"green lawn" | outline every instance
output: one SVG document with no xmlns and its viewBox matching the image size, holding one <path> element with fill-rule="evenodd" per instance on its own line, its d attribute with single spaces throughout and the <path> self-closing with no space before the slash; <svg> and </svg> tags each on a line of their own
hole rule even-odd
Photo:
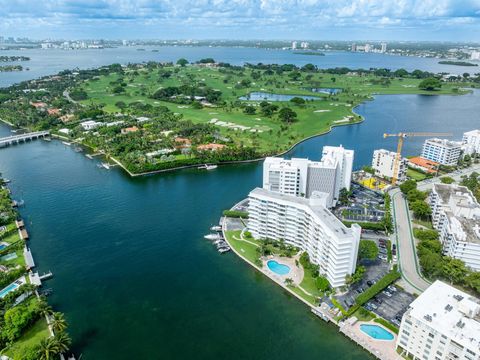
<svg viewBox="0 0 480 360">
<path fill-rule="evenodd" d="M 296 286 L 288 286 L 288 288 L 305 300 L 309 303 L 313 305 L 317 305 L 318 304 L 318 300 L 315 297 L 308 295 Z"/>
<path fill-rule="evenodd" d="M 301 287 L 311 294 L 315 296 L 319 297 L 323 296 L 323 293 L 317 289 L 315 279 L 312 274 L 311 270 L 307 269 L 304 269 L 304 277 L 301 283 L 300 284 Z"/>
<path fill-rule="evenodd" d="M 239 253 L 243 256 L 250 261 L 255 264 L 258 259 L 258 255 L 256 251 L 257 246 L 251 244 L 244 241 L 234 239 L 234 237 L 239 239 L 241 231 L 226 231 L 225 234 L 227 238 L 228 243 Z M 254 242 L 258 241 L 249 239 L 249 241 Z"/>
<path fill-rule="evenodd" d="M 3 353 L 8 356 L 14 360 L 22 360 L 22 355 L 27 349 L 32 348 L 40 343 L 41 340 L 49 336 L 50 335 L 45 318 L 41 318 L 29 329 L 23 334 L 21 338 L 16 341 L 9 349 L 1 353 Z"/>
<path fill-rule="evenodd" d="M 362 321 L 369 321 L 375 318 L 376 316 L 364 308 L 363 307 L 360 307 L 351 315 L 354 316 L 359 320 Z"/>
<path fill-rule="evenodd" d="M 415 224 L 417 224 L 423 226 L 428 229 L 432 229 L 433 231 L 433 226 L 431 222 L 432 221 L 427 221 L 418 219 L 414 219 L 411 221 Z"/>
<path fill-rule="evenodd" d="M 237 144 L 256 147 L 259 152 L 276 152 L 286 149 L 301 139 L 327 131 L 331 126 L 348 124 L 361 119 L 351 111 L 355 106 L 371 98 L 373 94 L 458 94 L 459 84 L 443 83 L 440 91 L 426 91 L 418 89 L 419 79 L 391 79 L 390 85 L 381 85 L 381 78 L 372 75 L 366 76 L 334 75 L 323 73 L 303 73 L 299 80 L 293 82 L 288 73 L 269 75 L 262 74 L 259 79 L 253 80 L 252 70 L 246 67 L 243 72 L 230 70 L 224 72 L 214 68 L 202 68 L 195 66 L 188 66 L 183 68 L 171 67 L 160 69 L 128 71 L 123 75 L 123 80 L 127 85 L 123 94 L 113 94 L 112 89 L 116 87 L 115 81 L 121 77 L 117 72 L 91 80 L 82 85 L 88 95 L 88 99 L 81 102 L 86 105 L 91 104 L 101 105 L 106 112 L 118 112 L 117 102 L 121 101 L 127 104 L 138 101 L 156 106 L 165 106 L 174 112 L 182 115 L 184 119 L 197 123 L 206 123 L 214 119 L 248 127 L 262 131 L 254 133 L 249 130 L 243 131 L 236 131 L 223 126 L 217 126 L 222 135 L 229 137 Z M 275 117 L 266 117 L 259 114 L 247 115 L 237 106 L 232 106 L 241 96 L 257 91 L 281 94 L 318 96 L 318 100 L 308 101 L 302 106 L 294 105 L 290 102 L 276 102 L 280 107 L 289 105 L 298 115 L 298 121 L 290 125 L 287 131 L 281 131 L 281 122 Z M 202 84 L 222 92 L 222 98 L 227 104 L 222 107 L 195 109 L 190 106 L 157 100 L 150 97 L 156 91 L 161 88 L 195 83 Z M 309 91 L 314 87 L 341 88 L 343 92 L 333 96 Z M 239 82 L 247 78 L 252 81 L 248 87 L 236 88 Z M 160 76 L 167 70 L 172 74 L 167 78 Z M 243 101 L 256 106 L 261 101 Z M 346 116 L 353 116 L 352 121 L 345 121 Z"/>
<path fill-rule="evenodd" d="M 414 169 L 410 168 L 408 168 L 407 171 L 407 176 L 412 179 L 418 181 L 424 180 L 426 177 L 427 176 L 423 173 Z"/>
</svg>

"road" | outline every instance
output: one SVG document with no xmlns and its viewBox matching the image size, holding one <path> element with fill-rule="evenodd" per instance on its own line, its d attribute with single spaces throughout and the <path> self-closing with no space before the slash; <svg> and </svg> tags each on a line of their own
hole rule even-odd
<svg viewBox="0 0 480 360">
<path fill-rule="evenodd" d="M 389 191 L 392 201 L 392 206 L 393 216 L 395 223 L 395 230 L 392 241 L 397 244 L 397 249 L 399 266 L 402 274 L 402 279 L 406 290 L 413 293 L 414 292 L 418 293 L 423 291 L 429 286 L 429 282 L 422 277 L 416 253 L 416 245 L 412 230 L 408 206 L 406 201 L 398 188 Z M 477 164 L 467 169 L 447 175 L 453 178 L 458 182 L 463 175 L 468 175 L 474 171 L 480 172 L 480 165 Z M 423 181 L 418 183 L 417 187 L 421 190 L 427 190 L 431 189 L 433 184 L 440 181 L 438 177 Z"/>
</svg>

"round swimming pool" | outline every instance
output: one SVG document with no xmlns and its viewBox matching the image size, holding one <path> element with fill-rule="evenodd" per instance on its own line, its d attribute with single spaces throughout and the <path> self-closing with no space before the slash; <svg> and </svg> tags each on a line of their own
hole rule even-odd
<svg viewBox="0 0 480 360">
<path fill-rule="evenodd" d="M 290 271 L 290 267 L 286 265 L 280 263 L 274 260 L 269 260 L 267 263 L 268 268 L 273 272 L 279 275 L 285 275 L 289 273 Z"/>
<path fill-rule="evenodd" d="M 393 334 L 388 331 L 382 327 L 378 326 L 379 325 L 367 324 L 361 324 L 360 327 L 361 331 L 363 332 L 372 338 L 378 340 L 393 340 L 394 338 Z"/>
</svg>

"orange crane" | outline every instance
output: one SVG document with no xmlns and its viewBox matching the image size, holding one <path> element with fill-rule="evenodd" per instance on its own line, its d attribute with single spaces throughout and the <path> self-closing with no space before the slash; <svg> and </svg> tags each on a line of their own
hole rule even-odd
<svg viewBox="0 0 480 360">
<path fill-rule="evenodd" d="M 398 142 L 396 156 L 394 164 L 393 175 L 391 183 L 395 185 L 398 179 L 398 172 L 401 159 L 401 152 L 403 145 L 405 137 L 430 137 L 437 136 L 435 137 L 443 136 L 441 137 L 448 136 L 452 136 L 452 133 L 444 133 L 422 132 L 401 132 L 396 134 L 390 134 L 386 133 L 382 136 L 385 138 L 390 137 L 399 137 Z"/>
</svg>

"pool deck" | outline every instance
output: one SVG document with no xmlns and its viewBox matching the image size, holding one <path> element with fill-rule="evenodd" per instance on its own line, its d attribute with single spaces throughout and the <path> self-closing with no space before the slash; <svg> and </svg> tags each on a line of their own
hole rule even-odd
<svg viewBox="0 0 480 360">
<path fill-rule="evenodd" d="M 262 258 L 262 268 L 266 274 L 270 277 L 274 279 L 278 282 L 285 282 L 285 280 L 289 278 L 292 279 L 295 285 L 299 285 L 304 277 L 304 272 L 302 267 L 296 265 L 296 261 L 300 261 L 299 260 L 300 255 L 298 254 L 292 258 L 282 257 L 276 255 L 272 255 Z M 269 260 L 274 260 L 281 264 L 286 265 L 290 268 L 289 274 L 281 275 L 276 273 L 269 269 L 267 264 Z"/>
<path fill-rule="evenodd" d="M 380 324 L 372 321 L 368 322 L 362 321 L 357 321 L 356 317 L 352 317 L 340 323 L 339 324 L 339 331 L 379 359 L 384 360 L 399 360 L 403 359 L 396 351 L 396 347 L 397 335 Z M 394 340 L 380 340 L 374 339 L 362 331 L 359 326 L 363 324 L 375 325 L 385 329 L 394 336 Z"/>
</svg>

